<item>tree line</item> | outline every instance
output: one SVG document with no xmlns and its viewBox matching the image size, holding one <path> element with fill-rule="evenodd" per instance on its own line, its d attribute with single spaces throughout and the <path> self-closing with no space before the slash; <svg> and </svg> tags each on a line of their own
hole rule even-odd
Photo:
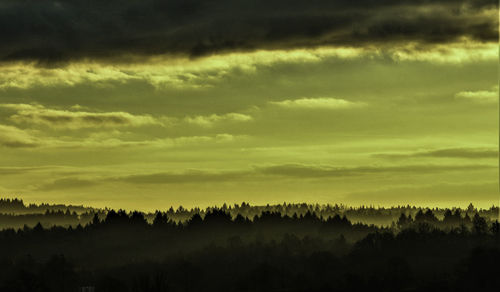
<svg viewBox="0 0 500 292">
<path fill-rule="evenodd" d="M 45 226 L 40 223 L 19 228 L 7 228 L 0 231 L 0 291 L 76 291 L 184 292 L 193 291 L 367 291 L 484 291 L 499 286 L 497 262 L 500 258 L 500 223 L 475 208 L 461 209 L 440 209 L 404 208 L 391 224 L 381 225 L 352 221 L 346 213 L 323 216 L 312 207 L 301 213 L 284 213 L 263 210 L 260 214 L 253 216 L 232 213 L 229 207 L 211 208 L 196 213 L 184 220 L 173 219 L 169 210 L 149 214 L 136 211 L 110 210 L 99 212 L 87 212 L 88 223 L 64 226 Z M 76 216 L 72 211 L 50 211 L 42 216 Z"/>
<path fill-rule="evenodd" d="M 278 213 L 284 216 L 293 217 L 294 215 L 303 216 L 307 213 L 312 213 L 318 217 L 326 219 L 337 215 L 344 216 L 352 222 L 385 226 L 389 226 L 397 221 L 401 214 L 414 218 L 420 213 L 430 210 L 437 219 L 441 220 L 450 213 L 457 214 L 464 218 L 466 224 L 476 213 L 490 221 L 498 219 L 498 206 L 492 206 L 487 209 L 479 209 L 470 204 L 466 209 L 456 208 L 426 208 L 407 205 L 403 206 L 386 207 L 364 206 L 355 207 L 338 204 L 325 204 L 287 203 L 271 205 L 257 206 L 244 202 L 239 204 L 216 206 L 204 208 L 185 208 L 181 206 L 175 208 L 171 207 L 164 212 L 172 221 L 185 223 L 198 213 L 202 217 L 215 210 L 221 210 L 235 218 L 240 215 L 251 220 L 267 212 Z M 96 213 L 103 220 L 110 209 L 106 208 L 102 209 L 82 206 L 68 206 L 60 204 L 26 204 L 20 199 L 0 199 L 0 229 L 9 228 L 21 228 L 25 225 L 32 227 L 40 222 L 44 227 L 61 226 L 74 228 L 79 224 L 84 226 L 89 223 Z M 157 212 L 143 212 L 145 219 L 151 224 Z"/>
</svg>

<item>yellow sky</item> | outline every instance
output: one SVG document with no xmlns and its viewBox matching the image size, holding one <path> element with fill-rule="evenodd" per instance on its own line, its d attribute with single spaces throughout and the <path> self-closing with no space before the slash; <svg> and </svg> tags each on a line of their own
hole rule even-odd
<svg viewBox="0 0 500 292">
<path fill-rule="evenodd" d="M 223 53 L 195 58 L 172 56 L 141 57 L 135 62 L 111 62 L 92 60 L 76 60 L 56 67 L 47 67 L 28 61 L 5 62 L 0 65 L 0 196 L 22 198 L 30 202 L 54 202 L 133 209 L 152 210 L 178 206 L 202 206 L 246 201 L 255 204 L 294 202 L 382 205 L 412 204 L 428 206 L 466 206 L 470 201 L 485 208 L 498 203 L 498 45 L 463 39 L 455 42 L 418 48 L 412 43 L 397 46 L 327 47 Z"/>
</svg>

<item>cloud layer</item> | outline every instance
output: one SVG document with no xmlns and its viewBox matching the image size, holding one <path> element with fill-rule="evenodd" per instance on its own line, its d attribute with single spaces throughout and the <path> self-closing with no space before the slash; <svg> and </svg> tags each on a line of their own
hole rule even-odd
<svg viewBox="0 0 500 292">
<path fill-rule="evenodd" d="M 221 115 L 214 114 L 206 116 L 188 116 L 184 118 L 184 121 L 188 123 L 204 127 L 211 127 L 215 124 L 221 122 L 247 122 L 253 120 L 252 116 L 244 114 L 236 113 L 230 113 Z"/>
<path fill-rule="evenodd" d="M 285 165 L 281 165 L 258 168 L 261 173 L 269 175 L 275 175 L 287 177 L 306 178 L 315 178 L 338 177 L 365 175 L 370 175 L 394 173 L 405 173 L 422 174 L 449 171 L 456 171 L 490 169 L 496 167 L 485 165 L 413 165 L 391 166 L 371 166 L 349 167 L 316 166 L 312 165 L 294 164 L 287 164 Z"/>
<path fill-rule="evenodd" d="M 377 157 L 386 158 L 420 158 L 424 157 L 435 158 L 451 158 L 474 159 L 494 159 L 498 158 L 499 154 L 498 149 L 484 148 L 445 148 L 447 149 L 442 149 L 423 151 L 408 153 L 379 154 L 374 155 Z"/>
<path fill-rule="evenodd" d="M 293 100 L 285 100 L 277 102 L 270 102 L 271 104 L 286 108 L 311 109 L 341 109 L 361 107 L 366 104 L 353 102 L 342 99 L 323 97 L 318 98 L 301 98 Z"/>
<path fill-rule="evenodd" d="M 25 131 L 12 126 L 0 125 L 0 146 L 15 148 L 24 148 L 35 147 L 39 146 L 39 142 L 33 137 Z"/>
<path fill-rule="evenodd" d="M 498 103 L 499 97 L 498 87 L 497 90 L 493 91 L 484 90 L 478 91 L 464 91 L 460 92 L 455 95 L 456 98 L 473 102 L 481 104 L 493 104 Z"/>
<path fill-rule="evenodd" d="M 124 112 L 114 112 L 98 113 L 79 111 L 74 111 L 51 109 L 45 107 L 41 105 L 31 104 L 0 104 L 0 107 L 10 109 L 17 112 L 9 118 L 16 123 L 24 123 L 42 125 L 57 128 L 66 128 L 71 129 L 90 128 L 130 126 L 157 125 L 161 123 L 149 115 L 134 115 Z"/>
<path fill-rule="evenodd" d="M 216 1 L 188 0 L 161 1 L 155 0 L 64 1 L 48 0 L 33 1 L 2 0 L 0 12 L 0 33 L 2 37 L 0 60 L 31 60 L 50 62 L 89 58 L 122 59 L 130 62 L 133 55 L 148 56 L 162 54 L 179 54 L 193 56 L 232 51 L 264 49 L 285 49 L 334 45 L 362 46 L 370 44 L 378 45 L 391 43 L 414 42 L 423 44 L 452 42 L 464 38 L 485 42 L 496 42 L 498 35 L 496 0 L 441 0 L 429 2 L 424 0 L 410 1 L 387 0 L 377 1 L 322 0 L 306 1 L 299 0 L 251 1 L 220 0 Z"/>
<path fill-rule="evenodd" d="M 265 178 L 275 180 L 290 178 L 295 179 L 316 179 L 337 178 L 407 173 L 417 175 L 433 174 L 437 173 L 459 171 L 471 171 L 490 170 L 496 167 L 488 165 L 415 165 L 393 166 L 376 166 L 342 167 L 296 164 L 282 164 L 284 165 L 264 166 L 260 166 L 247 169 L 219 171 L 194 169 L 184 171 L 170 172 L 162 172 L 139 174 L 112 176 L 104 176 L 87 178 L 83 177 L 64 177 L 42 185 L 38 188 L 45 190 L 62 189 L 73 187 L 92 186 L 98 183 L 114 183 L 118 182 L 139 185 L 180 184 L 216 183 L 250 181 L 254 180 L 261 181 Z"/>
</svg>

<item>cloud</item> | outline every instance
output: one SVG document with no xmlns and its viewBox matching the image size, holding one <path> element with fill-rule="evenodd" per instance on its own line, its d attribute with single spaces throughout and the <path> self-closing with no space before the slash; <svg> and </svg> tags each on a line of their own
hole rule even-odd
<svg viewBox="0 0 500 292">
<path fill-rule="evenodd" d="M 492 0 L 479 1 L 473 0 L 402 1 L 394 0 L 368 1 L 332 0 L 316 0 L 313 4 L 303 0 L 249 1 L 222 0 L 218 1 L 188 0 L 159 1 L 155 0 L 110 0 L 106 1 L 90 0 L 83 5 L 78 1 L 58 1 L 54 0 L 26 1 L 2 0 L 0 15 L 0 26 L 2 30 L 2 45 L 0 49 L 0 61 L 31 60 L 47 64 L 76 59 L 100 59 L 133 61 L 135 55 L 148 56 L 162 54 L 187 55 L 193 57 L 231 51 L 252 51 L 260 49 L 287 49 L 323 46 L 364 46 L 368 44 L 392 46 L 397 43 L 414 42 L 423 44 L 452 42 L 464 37 L 483 42 L 498 42 L 497 2 Z"/>
<path fill-rule="evenodd" d="M 51 182 L 38 186 L 36 190 L 45 191 L 62 190 L 66 189 L 81 188 L 91 187 L 98 184 L 98 179 L 91 179 L 72 177 L 65 178 L 57 179 Z"/>
<path fill-rule="evenodd" d="M 187 170 L 189 171 L 174 173 L 176 172 L 168 172 L 148 174 L 141 174 L 118 177 L 109 179 L 133 184 L 160 184 L 183 183 L 193 183 L 216 182 L 222 182 L 239 180 L 249 175 L 249 172 L 245 171 L 234 171 L 218 172 L 199 170 Z"/>
<path fill-rule="evenodd" d="M 196 125 L 204 127 L 211 127 L 215 124 L 221 122 L 244 122 L 251 121 L 253 118 L 249 115 L 237 113 L 230 113 L 221 115 L 214 114 L 207 116 L 189 116 L 183 119 L 185 122 Z"/>
<path fill-rule="evenodd" d="M 339 109 L 354 108 L 361 107 L 365 105 L 364 103 L 352 102 L 342 99 L 331 98 L 325 97 L 320 98 L 303 98 L 292 100 L 285 100 L 277 102 L 269 102 L 271 104 L 286 108 L 294 108 L 317 109 Z"/>
<path fill-rule="evenodd" d="M 23 174 L 21 175 L 31 172 L 33 172 L 43 170 L 50 169 L 53 167 L 47 166 L 45 167 L 0 167 L 0 175 L 14 175 Z"/>
<path fill-rule="evenodd" d="M 3 146 L 14 147 L 35 147 L 44 148 L 67 149 L 110 149 L 139 148 L 158 148 L 165 149 L 182 148 L 214 145 L 233 142 L 238 140 L 247 138 L 247 136 L 241 135 L 235 136 L 227 133 L 217 134 L 210 136 L 187 136 L 171 138 L 163 138 L 136 140 L 128 140 L 117 137 L 106 137 L 106 132 L 101 135 L 91 135 L 90 137 L 82 138 L 63 137 L 65 138 L 43 137 L 36 138 L 36 144 L 25 146 L 20 146 L 16 144 L 11 145 L 7 144 Z M 0 136 L 0 145 L 2 145 L 1 140 L 1 133 Z"/>
<path fill-rule="evenodd" d="M 0 104 L 0 108 L 5 108 L 17 112 L 10 116 L 10 120 L 19 124 L 23 123 L 47 126 L 52 128 L 61 129 L 99 128 L 126 127 L 136 127 L 149 125 L 153 125 L 175 127 L 185 123 L 207 128 L 212 127 L 219 123 L 228 122 L 245 122 L 253 120 L 253 116 L 239 113 L 230 113 L 219 115 L 215 114 L 209 115 L 187 116 L 183 118 L 179 118 L 164 116 L 156 118 L 149 115 L 135 115 L 125 112 L 100 112 L 78 111 L 84 107 L 78 105 L 70 107 L 71 110 L 50 109 L 38 104 Z"/>
<path fill-rule="evenodd" d="M 24 123 L 48 126 L 54 128 L 65 128 L 70 129 L 91 128 L 114 127 L 130 126 L 133 127 L 148 125 L 160 125 L 159 121 L 148 115 L 135 115 L 124 112 L 111 112 L 99 113 L 79 111 L 74 111 L 51 109 L 45 107 L 41 105 L 33 104 L 0 104 L 1 107 L 13 110 L 17 113 L 10 116 L 11 120 L 17 123 Z"/>
<path fill-rule="evenodd" d="M 408 153 L 388 153 L 376 154 L 373 156 L 377 157 L 391 159 L 406 158 L 435 157 L 436 158 L 450 158 L 473 159 L 497 159 L 499 155 L 498 149 L 482 148 L 445 148 L 447 149 L 442 149 L 423 151 Z"/>
<path fill-rule="evenodd" d="M 36 147 L 40 145 L 40 141 L 27 132 L 12 126 L 0 125 L 0 146 L 8 147 L 13 148 L 29 148 Z"/>
<path fill-rule="evenodd" d="M 233 142 L 239 140 L 249 138 L 245 135 L 234 135 L 227 133 L 221 133 L 210 135 L 202 135 L 158 138 L 126 139 L 123 132 L 116 130 L 110 130 L 93 133 L 86 137 L 73 137 L 69 136 L 55 137 L 45 135 L 38 131 L 30 131 L 7 125 L 0 125 L 0 146 L 14 148 L 61 148 L 71 149 L 110 148 L 138 147 L 167 148 L 178 148 L 204 145 L 206 146 Z M 0 107 L 16 110 L 16 114 L 9 117 L 16 123 L 27 123 L 31 125 L 43 125 L 58 129 L 105 128 L 124 126 L 159 125 L 165 125 L 167 118 L 155 119 L 149 116 L 134 115 L 122 112 L 96 113 L 48 109 L 40 105 L 22 104 L 0 104 Z M 251 117 L 240 114 L 229 114 L 221 116 L 211 115 L 204 126 L 213 126 L 209 123 L 227 120 L 246 120 Z"/>
<path fill-rule="evenodd" d="M 384 55 L 396 61 L 407 61 L 430 62 L 437 64 L 450 64 L 475 63 L 487 60 L 493 61 L 498 59 L 498 47 L 496 43 L 487 43 L 476 42 L 469 39 L 462 39 L 452 43 L 427 45 L 423 46 L 417 43 L 410 43 L 400 47 L 397 46 L 390 49 L 384 49 Z"/>
<path fill-rule="evenodd" d="M 190 169 L 190 170 L 174 172 L 163 172 L 140 174 L 123 175 L 113 176 L 79 177 L 64 177 L 38 186 L 36 190 L 49 191 L 74 188 L 85 188 L 107 183 L 115 184 L 116 182 L 138 185 L 151 184 L 149 185 L 166 184 L 201 183 L 212 182 L 223 182 L 240 180 L 250 175 L 250 171 L 217 171 Z"/>
<path fill-rule="evenodd" d="M 143 80 L 158 88 L 174 88 L 179 89 L 192 88 L 196 89 L 210 87 L 212 83 L 222 79 L 236 72 L 254 73 L 259 66 L 268 66 L 278 63 L 289 63 L 320 62 L 326 58 L 349 59 L 363 56 L 367 54 L 371 56 L 379 54 L 375 51 L 358 48 L 350 48 L 340 47 L 332 48 L 321 47 L 314 49 L 275 50 L 270 51 L 236 52 L 221 55 L 207 56 L 194 59 L 188 57 L 174 56 L 166 54 L 159 56 L 127 59 L 129 62 L 113 63 L 84 60 L 74 61 L 63 66 L 54 67 L 40 66 L 38 64 L 19 61 L 15 62 L 4 63 L 0 72 L 0 88 L 28 88 L 36 86 L 53 86 L 57 85 L 70 86 L 87 82 L 99 85 L 105 82 L 121 83 L 134 80 Z M 498 57 L 494 53 L 494 58 Z"/>
<path fill-rule="evenodd" d="M 285 164 L 283 165 L 261 167 L 257 167 L 256 170 L 261 173 L 267 175 L 273 175 L 286 177 L 303 178 L 317 178 L 336 177 L 355 176 L 375 174 L 400 173 L 405 173 L 422 174 L 449 171 L 480 170 L 497 168 L 496 166 L 484 165 L 414 165 L 392 166 L 371 166 L 349 167 L 318 166 L 316 165 L 290 164 Z"/>
<path fill-rule="evenodd" d="M 483 91 L 463 91 L 456 94 L 455 97 L 458 99 L 469 101 L 481 104 L 493 104 L 498 103 L 499 98 L 499 94 L 498 89 L 494 91 L 481 90 Z"/>
<path fill-rule="evenodd" d="M 104 184 L 109 183 L 114 184 L 118 182 L 136 185 L 186 184 L 207 183 L 220 183 L 229 182 L 252 181 L 252 180 L 262 182 L 263 179 L 270 179 L 274 180 L 278 177 L 282 178 L 305 179 L 319 179 L 382 174 L 389 174 L 393 175 L 399 173 L 423 174 L 440 172 L 455 171 L 472 171 L 488 169 L 494 169 L 496 166 L 482 165 L 417 165 L 395 166 L 380 166 L 340 167 L 296 164 L 284 164 L 286 165 L 264 166 L 258 166 L 246 169 L 226 170 L 222 170 L 190 169 L 178 171 L 170 171 L 150 173 L 143 173 L 123 175 L 116 175 L 88 177 L 65 177 L 39 186 L 38 190 L 51 190 L 71 188 L 89 187 L 99 184 Z"/>
<path fill-rule="evenodd" d="M 262 68 L 280 64 L 291 64 L 318 63 L 330 60 L 351 60 L 363 58 L 382 61 L 393 60 L 399 62 L 404 61 L 460 64 L 465 63 L 487 61 L 496 61 L 498 57 L 498 45 L 494 43 L 479 43 L 471 41 L 460 40 L 453 43 L 425 45 L 411 44 L 395 45 L 384 49 L 372 46 L 358 48 L 348 47 L 331 47 L 323 46 L 316 48 L 259 50 L 251 52 L 234 52 L 218 55 L 213 55 L 192 59 L 192 58 L 167 55 L 137 59 L 132 57 L 128 63 L 118 63 L 100 62 L 89 60 L 79 60 L 57 67 L 48 67 L 20 61 L 4 63 L 0 72 L 0 89 L 64 86 L 74 86 L 79 84 L 90 83 L 96 86 L 137 81 L 143 81 L 159 89 L 193 89 L 210 88 L 225 78 L 241 73 L 252 74 Z"/>
</svg>

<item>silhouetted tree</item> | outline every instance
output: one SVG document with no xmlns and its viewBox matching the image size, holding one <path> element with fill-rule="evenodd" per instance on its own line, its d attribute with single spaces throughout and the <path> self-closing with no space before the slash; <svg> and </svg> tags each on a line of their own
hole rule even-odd
<svg viewBox="0 0 500 292">
<path fill-rule="evenodd" d="M 486 220 L 477 213 L 476 213 L 473 218 L 472 223 L 473 224 L 472 231 L 476 234 L 483 234 L 487 232 L 488 230 L 488 226 Z"/>
</svg>

